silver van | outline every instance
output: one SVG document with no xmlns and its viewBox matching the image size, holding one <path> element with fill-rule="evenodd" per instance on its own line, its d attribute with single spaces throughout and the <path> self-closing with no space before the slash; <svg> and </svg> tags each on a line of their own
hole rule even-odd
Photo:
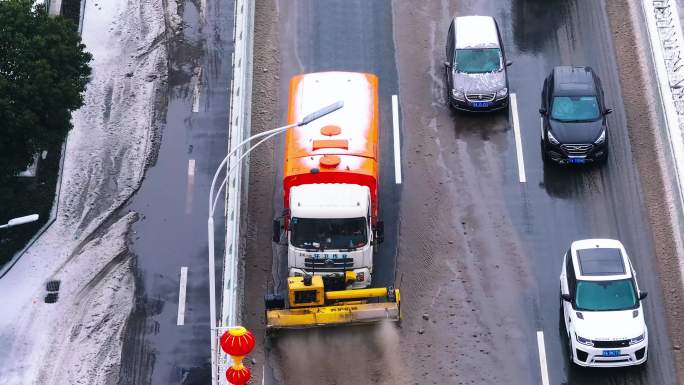
<svg viewBox="0 0 684 385">
<path fill-rule="evenodd" d="M 449 104 L 452 108 L 469 111 L 489 111 L 508 108 L 509 96 L 507 69 L 512 63 L 507 61 L 498 26 L 494 18 L 487 16 L 463 16 L 453 18 L 449 28 L 446 47 L 446 58 L 445 65 Z"/>
</svg>

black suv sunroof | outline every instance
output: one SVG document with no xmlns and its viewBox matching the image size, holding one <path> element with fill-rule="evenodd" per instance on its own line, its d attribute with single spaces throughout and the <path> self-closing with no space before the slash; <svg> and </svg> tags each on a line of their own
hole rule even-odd
<svg viewBox="0 0 684 385">
<path fill-rule="evenodd" d="M 577 251 L 579 267 L 582 275 L 612 275 L 625 274 L 625 268 L 620 250 L 616 248 L 593 248 L 589 249 L 582 249 Z"/>
</svg>

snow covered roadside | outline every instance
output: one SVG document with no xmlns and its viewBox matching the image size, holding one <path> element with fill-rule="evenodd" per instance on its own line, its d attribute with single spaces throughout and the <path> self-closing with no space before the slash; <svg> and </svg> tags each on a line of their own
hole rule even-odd
<svg viewBox="0 0 684 385">
<path fill-rule="evenodd" d="M 85 6 L 82 36 L 88 50 L 94 55 L 92 79 L 86 91 L 85 106 L 73 115 L 74 128 L 68 139 L 63 172 L 59 214 L 55 222 L 0 282 L 0 385 L 37 384 L 112 384 L 118 382 L 123 330 L 133 307 L 135 286 L 127 240 L 131 224 L 136 218 L 135 213 L 121 214 L 116 212 L 140 186 L 146 165 L 153 162 L 159 123 L 163 117 L 167 73 L 166 26 L 163 0 L 108 1 L 88 0 Z M 44 304 L 45 284 L 50 279 L 62 280 L 58 300 L 55 304 Z"/>
</svg>

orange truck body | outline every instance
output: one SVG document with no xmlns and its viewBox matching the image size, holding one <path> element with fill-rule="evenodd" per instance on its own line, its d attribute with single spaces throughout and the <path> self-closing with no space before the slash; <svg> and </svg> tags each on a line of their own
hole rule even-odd
<svg viewBox="0 0 684 385">
<path fill-rule="evenodd" d="M 379 118 L 378 79 L 374 74 L 349 72 L 321 72 L 294 76 L 290 82 L 289 94 L 288 123 L 292 124 L 299 121 L 308 114 L 338 100 L 344 100 L 344 108 L 304 126 L 293 128 L 287 131 L 284 157 L 284 170 L 283 185 L 284 207 L 289 209 L 289 192 L 292 187 L 306 184 L 329 183 L 358 184 L 369 188 L 371 196 L 371 209 L 372 223 L 376 224 L 378 215 L 379 139 Z"/>
</svg>

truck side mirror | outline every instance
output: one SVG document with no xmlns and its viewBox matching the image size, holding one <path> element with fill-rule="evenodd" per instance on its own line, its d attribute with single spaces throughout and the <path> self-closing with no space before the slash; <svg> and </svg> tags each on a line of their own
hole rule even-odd
<svg viewBox="0 0 684 385">
<path fill-rule="evenodd" d="M 450 62 L 446 61 L 444 63 L 445 68 L 450 69 L 451 67 L 451 66 Z"/>
<path fill-rule="evenodd" d="M 639 300 L 642 300 L 646 298 L 648 294 L 646 291 L 641 291 L 639 294 Z"/>
<path fill-rule="evenodd" d="M 547 115 L 547 110 L 544 108 L 540 108 L 539 111 L 540 114 L 543 115 Z"/>
<path fill-rule="evenodd" d="M 604 114 L 607 115 L 612 113 L 613 111 L 613 109 L 609 108 L 607 108 L 604 110 Z"/>
<path fill-rule="evenodd" d="M 561 294 L 561 298 L 565 301 L 570 302 L 572 302 L 572 300 L 569 294 Z"/>
<path fill-rule="evenodd" d="M 512 65 L 513 63 L 513 62 L 509 60 L 510 61 L 506 61 L 505 64 L 505 66 L 508 67 Z"/>
<path fill-rule="evenodd" d="M 273 242 L 278 243 L 280 242 L 280 235 L 281 229 L 282 227 L 279 219 L 274 219 L 273 222 L 272 226 L 273 232 Z"/>
<path fill-rule="evenodd" d="M 384 242 L 384 222 L 382 221 L 378 221 L 375 228 L 375 239 L 377 244 Z"/>
</svg>

